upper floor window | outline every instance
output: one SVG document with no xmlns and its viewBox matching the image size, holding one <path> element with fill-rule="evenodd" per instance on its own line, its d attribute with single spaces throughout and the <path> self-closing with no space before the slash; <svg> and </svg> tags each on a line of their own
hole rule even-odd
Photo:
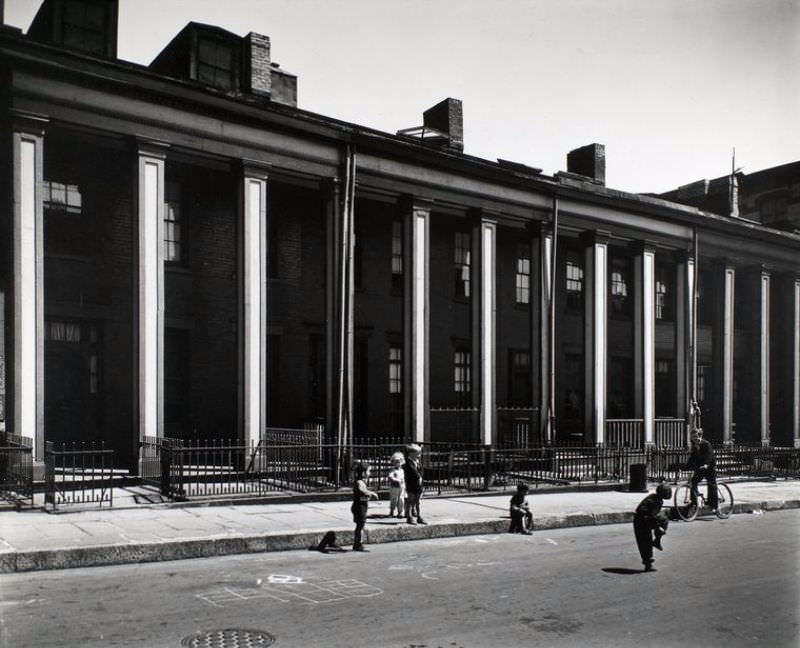
<svg viewBox="0 0 800 648">
<path fill-rule="evenodd" d="M 567 254 L 566 273 L 566 281 L 567 303 L 568 307 L 573 308 L 582 308 L 582 303 L 583 281 L 584 273 L 579 253 L 575 250 L 568 250 Z"/>
<path fill-rule="evenodd" d="M 530 303 L 530 291 L 531 269 L 530 251 L 527 245 L 521 244 L 518 246 L 517 257 L 515 287 L 515 295 L 516 303 L 522 304 L 526 304 Z"/>
<path fill-rule="evenodd" d="M 667 269 L 661 265 L 656 268 L 655 297 L 655 316 L 657 320 L 668 320 L 672 319 L 671 297 L 668 282 L 668 276 Z"/>
<path fill-rule="evenodd" d="M 44 181 L 42 186 L 43 192 L 43 203 L 45 208 L 54 211 L 61 211 L 72 214 L 80 214 L 82 210 L 82 199 L 79 187 L 76 185 L 66 184 L 53 181 Z"/>
<path fill-rule="evenodd" d="M 171 263 L 182 263 L 185 259 L 185 252 L 183 242 L 183 230 L 180 186 L 173 182 L 167 182 L 165 188 L 164 233 L 164 261 Z"/>
<path fill-rule="evenodd" d="M 470 351 L 461 349 L 454 352 L 454 390 L 456 394 L 461 396 L 470 394 L 471 390 L 471 355 Z"/>
<path fill-rule="evenodd" d="M 455 252 L 454 256 L 455 278 L 455 293 L 456 297 L 470 297 L 470 271 L 471 267 L 470 234 L 463 232 L 455 232 Z"/>
<path fill-rule="evenodd" d="M 611 304 L 612 312 L 620 314 L 627 312 L 629 291 L 628 286 L 628 268 L 627 259 L 623 258 L 614 258 L 612 262 L 611 283 L 610 287 L 611 293 Z"/>
<path fill-rule="evenodd" d="M 398 346 L 391 346 L 389 350 L 389 394 L 400 394 L 402 391 L 402 349 Z"/>
<path fill-rule="evenodd" d="M 197 80 L 212 86 L 228 90 L 234 88 L 233 59 L 233 52 L 230 44 L 215 39 L 204 37 L 199 37 L 198 42 L 197 71 Z"/>
<path fill-rule="evenodd" d="M 402 290 L 403 265 L 403 250 L 402 227 L 402 222 L 396 220 L 392 222 L 391 262 L 392 281 L 391 285 L 393 291 L 398 291 Z"/>
<path fill-rule="evenodd" d="M 64 45 L 89 52 L 102 55 L 106 53 L 106 33 L 108 17 L 108 8 L 101 3 L 79 2 L 64 2 L 62 6 L 61 26 L 62 30 L 62 41 Z"/>
</svg>

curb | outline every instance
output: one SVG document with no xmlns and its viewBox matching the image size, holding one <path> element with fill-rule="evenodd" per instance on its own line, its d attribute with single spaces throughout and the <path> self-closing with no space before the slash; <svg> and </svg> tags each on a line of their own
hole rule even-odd
<svg viewBox="0 0 800 648">
<path fill-rule="evenodd" d="M 297 532 L 147 543 L 142 543 L 0 553 L 0 573 L 10 573 L 139 563 L 306 549 L 317 544 L 324 530 L 302 530 Z M 475 535 L 506 533 L 509 523 L 506 517 L 468 522 L 444 521 L 423 526 L 369 527 L 365 528 L 366 541 L 371 544 Z M 535 519 L 535 531 L 626 523 L 633 519 L 633 513 L 617 511 L 540 517 Z M 749 514 L 800 508 L 800 500 L 774 500 L 757 503 L 735 504 L 734 514 Z M 353 530 L 349 527 L 334 529 L 339 545 L 352 544 Z"/>
</svg>

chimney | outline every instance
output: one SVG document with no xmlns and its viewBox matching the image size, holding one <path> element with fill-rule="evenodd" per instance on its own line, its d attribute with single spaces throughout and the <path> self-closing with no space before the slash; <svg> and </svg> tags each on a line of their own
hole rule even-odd
<svg viewBox="0 0 800 648">
<path fill-rule="evenodd" d="M 594 143 L 574 150 L 569 153 L 567 157 L 567 172 L 582 175 L 601 185 L 605 185 L 605 147 L 601 144 Z"/>
<path fill-rule="evenodd" d="M 461 100 L 448 98 L 423 112 L 423 124 L 426 129 L 431 128 L 442 133 L 446 138 L 445 146 L 463 153 L 463 112 Z"/>
<path fill-rule="evenodd" d="M 297 82 L 298 80 L 296 75 L 282 68 L 276 63 L 271 63 L 271 100 L 274 102 L 295 107 L 297 106 Z"/>
<path fill-rule="evenodd" d="M 269 97 L 272 89 L 271 76 L 270 39 L 266 36 L 251 31 L 244 39 L 244 56 L 245 68 L 244 83 L 246 92 Z"/>
</svg>

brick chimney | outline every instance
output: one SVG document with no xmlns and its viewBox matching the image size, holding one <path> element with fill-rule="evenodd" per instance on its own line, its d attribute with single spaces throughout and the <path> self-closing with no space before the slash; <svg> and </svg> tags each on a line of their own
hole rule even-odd
<svg viewBox="0 0 800 648">
<path fill-rule="evenodd" d="M 601 144 L 594 143 L 574 150 L 570 152 L 567 157 L 567 171 L 570 173 L 581 175 L 586 177 L 601 185 L 605 185 L 605 173 L 606 169 L 605 158 L 605 147 Z"/>
<path fill-rule="evenodd" d="M 269 37 L 251 31 L 244 39 L 244 58 L 245 70 L 243 88 L 246 92 L 269 97 L 272 89 L 271 76 L 271 46 Z"/>
<path fill-rule="evenodd" d="M 461 100 L 448 98 L 423 112 L 423 123 L 425 128 L 432 128 L 444 134 L 447 139 L 445 146 L 462 153 L 464 148 L 463 135 L 463 110 Z"/>
</svg>

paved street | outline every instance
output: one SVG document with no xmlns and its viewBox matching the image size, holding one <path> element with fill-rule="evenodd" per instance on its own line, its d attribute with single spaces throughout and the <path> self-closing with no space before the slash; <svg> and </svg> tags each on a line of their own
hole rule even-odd
<svg viewBox="0 0 800 648">
<path fill-rule="evenodd" d="M 658 573 L 642 574 L 630 524 L 539 531 L 530 537 L 503 534 L 372 545 L 370 553 L 323 554 L 301 551 L 0 576 L 3 647 L 179 646 L 188 635 L 227 628 L 261 630 L 270 633 L 279 647 L 400 647 L 613 646 L 796 646 L 799 632 L 800 510 L 673 524 L 664 542 L 665 552 L 656 554 Z"/>
</svg>

